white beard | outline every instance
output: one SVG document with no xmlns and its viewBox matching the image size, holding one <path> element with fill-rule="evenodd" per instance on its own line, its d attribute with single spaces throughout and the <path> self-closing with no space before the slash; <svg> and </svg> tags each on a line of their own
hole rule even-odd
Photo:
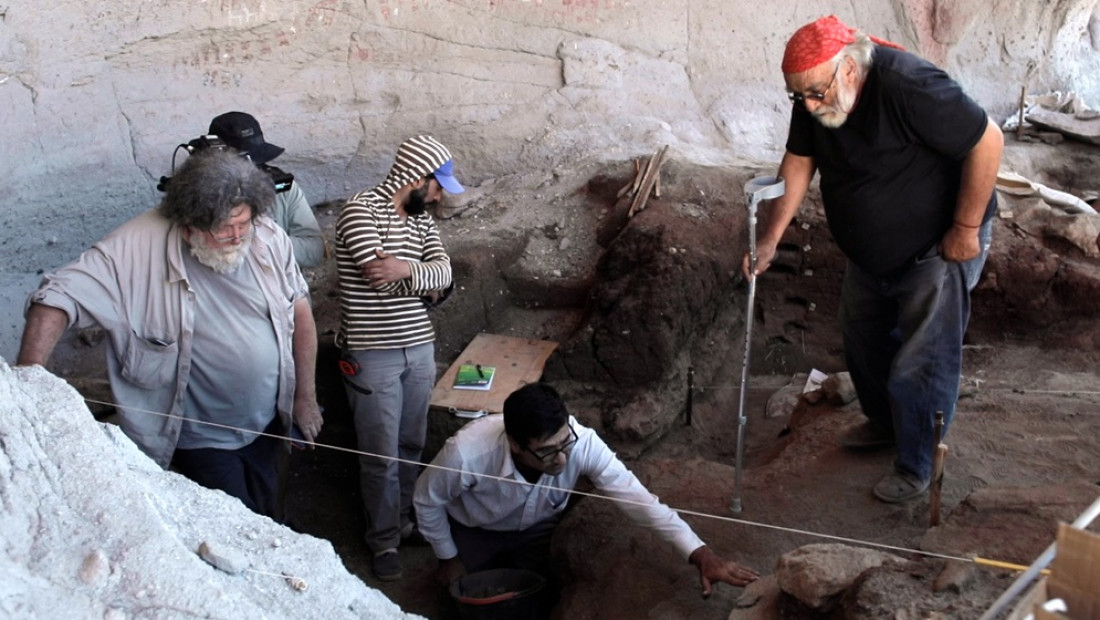
<svg viewBox="0 0 1100 620">
<path fill-rule="evenodd" d="M 252 236 L 243 237 L 239 244 L 216 247 L 208 243 L 205 237 L 201 232 L 196 231 L 190 236 L 191 254 L 202 264 L 221 274 L 229 273 L 236 270 L 243 263 L 251 244 Z"/>
<path fill-rule="evenodd" d="M 841 127 L 847 120 L 851 111 L 855 106 L 858 93 L 855 89 L 848 90 L 838 85 L 837 96 L 833 105 L 827 106 L 820 106 L 812 113 L 817 121 L 827 128 L 834 129 Z"/>
</svg>

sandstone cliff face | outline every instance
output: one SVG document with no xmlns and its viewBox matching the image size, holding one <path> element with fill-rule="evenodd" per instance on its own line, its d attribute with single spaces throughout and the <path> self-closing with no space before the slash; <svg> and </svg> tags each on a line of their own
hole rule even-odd
<svg viewBox="0 0 1100 620">
<path fill-rule="evenodd" d="M 398 141 L 414 132 L 432 132 L 453 146 L 462 175 L 473 184 L 518 171 L 555 169 L 589 161 L 621 160 L 668 144 L 698 163 L 724 163 L 741 158 L 776 163 L 785 136 L 787 105 L 777 67 L 786 38 L 800 25 L 831 11 L 869 32 L 898 42 L 949 68 L 995 116 L 1009 113 L 1023 85 L 1031 91 L 1073 90 L 1100 101 L 1100 76 L 1087 70 L 1100 59 L 1100 22 L 1096 0 L 1036 3 L 1005 0 L 881 0 L 871 4 L 775 2 L 763 7 L 743 0 L 371 0 L 155 2 L 130 3 L 69 0 L 44 8 L 21 2 L 0 9 L 0 137 L 5 147 L 0 169 L 7 212 L 2 239 L 0 302 L 14 315 L 36 272 L 65 262 L 120 222 L 157 202 L 156 180 L 171 170 L 174 147 L 205 132 L 210 117 L 238 108 L 257 114 L 269 140 L 288 149 L 278 163 L 298 176 L 312 202 L 341 198 L 383 176 Z M 6 351 L 13 345 L 20 321 L 0 325 Z"/>
</svg>

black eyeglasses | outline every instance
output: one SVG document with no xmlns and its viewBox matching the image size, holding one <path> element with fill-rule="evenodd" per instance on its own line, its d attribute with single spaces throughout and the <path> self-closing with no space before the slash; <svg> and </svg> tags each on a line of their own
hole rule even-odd
<svg viewBox="0 0 1100 620">
<path fill-rule="evenodd" d="M 791 103 L 805 107 L 805 102 L 809 99 L 819 102 L 823 102 L 834 83 L 842 63 L 838 63 L 836 68 L 830 81 L 824 90 L 820 92 L 811 92 L 806 94 L 793 92 L 788 92 L 788 97 Z"/>
<path fill-rule="evenodd" d="M 571 425 L 569 427 L 570 437 L 563 442 L 558 448 L 551 447 L 543 448 L 537 451 L 531 449 L 526 445 L 523 449 L 530 453 L 544 463 L 550 463 L 557 457 L 558 453 L 564 453 L 567 457 L 575 445 L 578 441 L 578 437 Z"/>
</svg>

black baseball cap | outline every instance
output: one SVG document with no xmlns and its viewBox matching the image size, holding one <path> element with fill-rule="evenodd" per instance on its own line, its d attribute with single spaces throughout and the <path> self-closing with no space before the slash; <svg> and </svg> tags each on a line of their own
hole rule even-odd
<svg viewBox="0 0 1100 620">
<path fill-rule="evenodd" d="M 252 115 L 237 111 L 232 111 L 217 116 L 211 122 L 208 133 L 218 136 L 229 146 L 249 155 L 250 159 L 256 164 L 264 164 L 276 158 L 284 152 L 284 148 L 265 142 L 262 131 L 258 122 Z"/>
</svg>

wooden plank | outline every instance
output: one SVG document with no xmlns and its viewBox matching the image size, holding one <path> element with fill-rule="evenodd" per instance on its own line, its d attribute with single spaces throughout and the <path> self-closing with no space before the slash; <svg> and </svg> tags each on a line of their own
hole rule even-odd
<svg viewBox="0 0 1100 620">
<path fill-rule="evenodd" d="M 526 384 L 538 382 L 548 358 L 559 344 L 552 341 L 527 339 L 482 333 L 476 336 L 447 370 L 433 388 L 430 405 L 433 409 L 467 411 L 485 411 L 489 413 L 502 413 L 504 401 L 512 392 Z M 495 366 L 497 370 L 489 391 L 455 390 L 453 386 L 458 369 L 463 364 L 480 364 L 484 366 Z"/>
</svg>

